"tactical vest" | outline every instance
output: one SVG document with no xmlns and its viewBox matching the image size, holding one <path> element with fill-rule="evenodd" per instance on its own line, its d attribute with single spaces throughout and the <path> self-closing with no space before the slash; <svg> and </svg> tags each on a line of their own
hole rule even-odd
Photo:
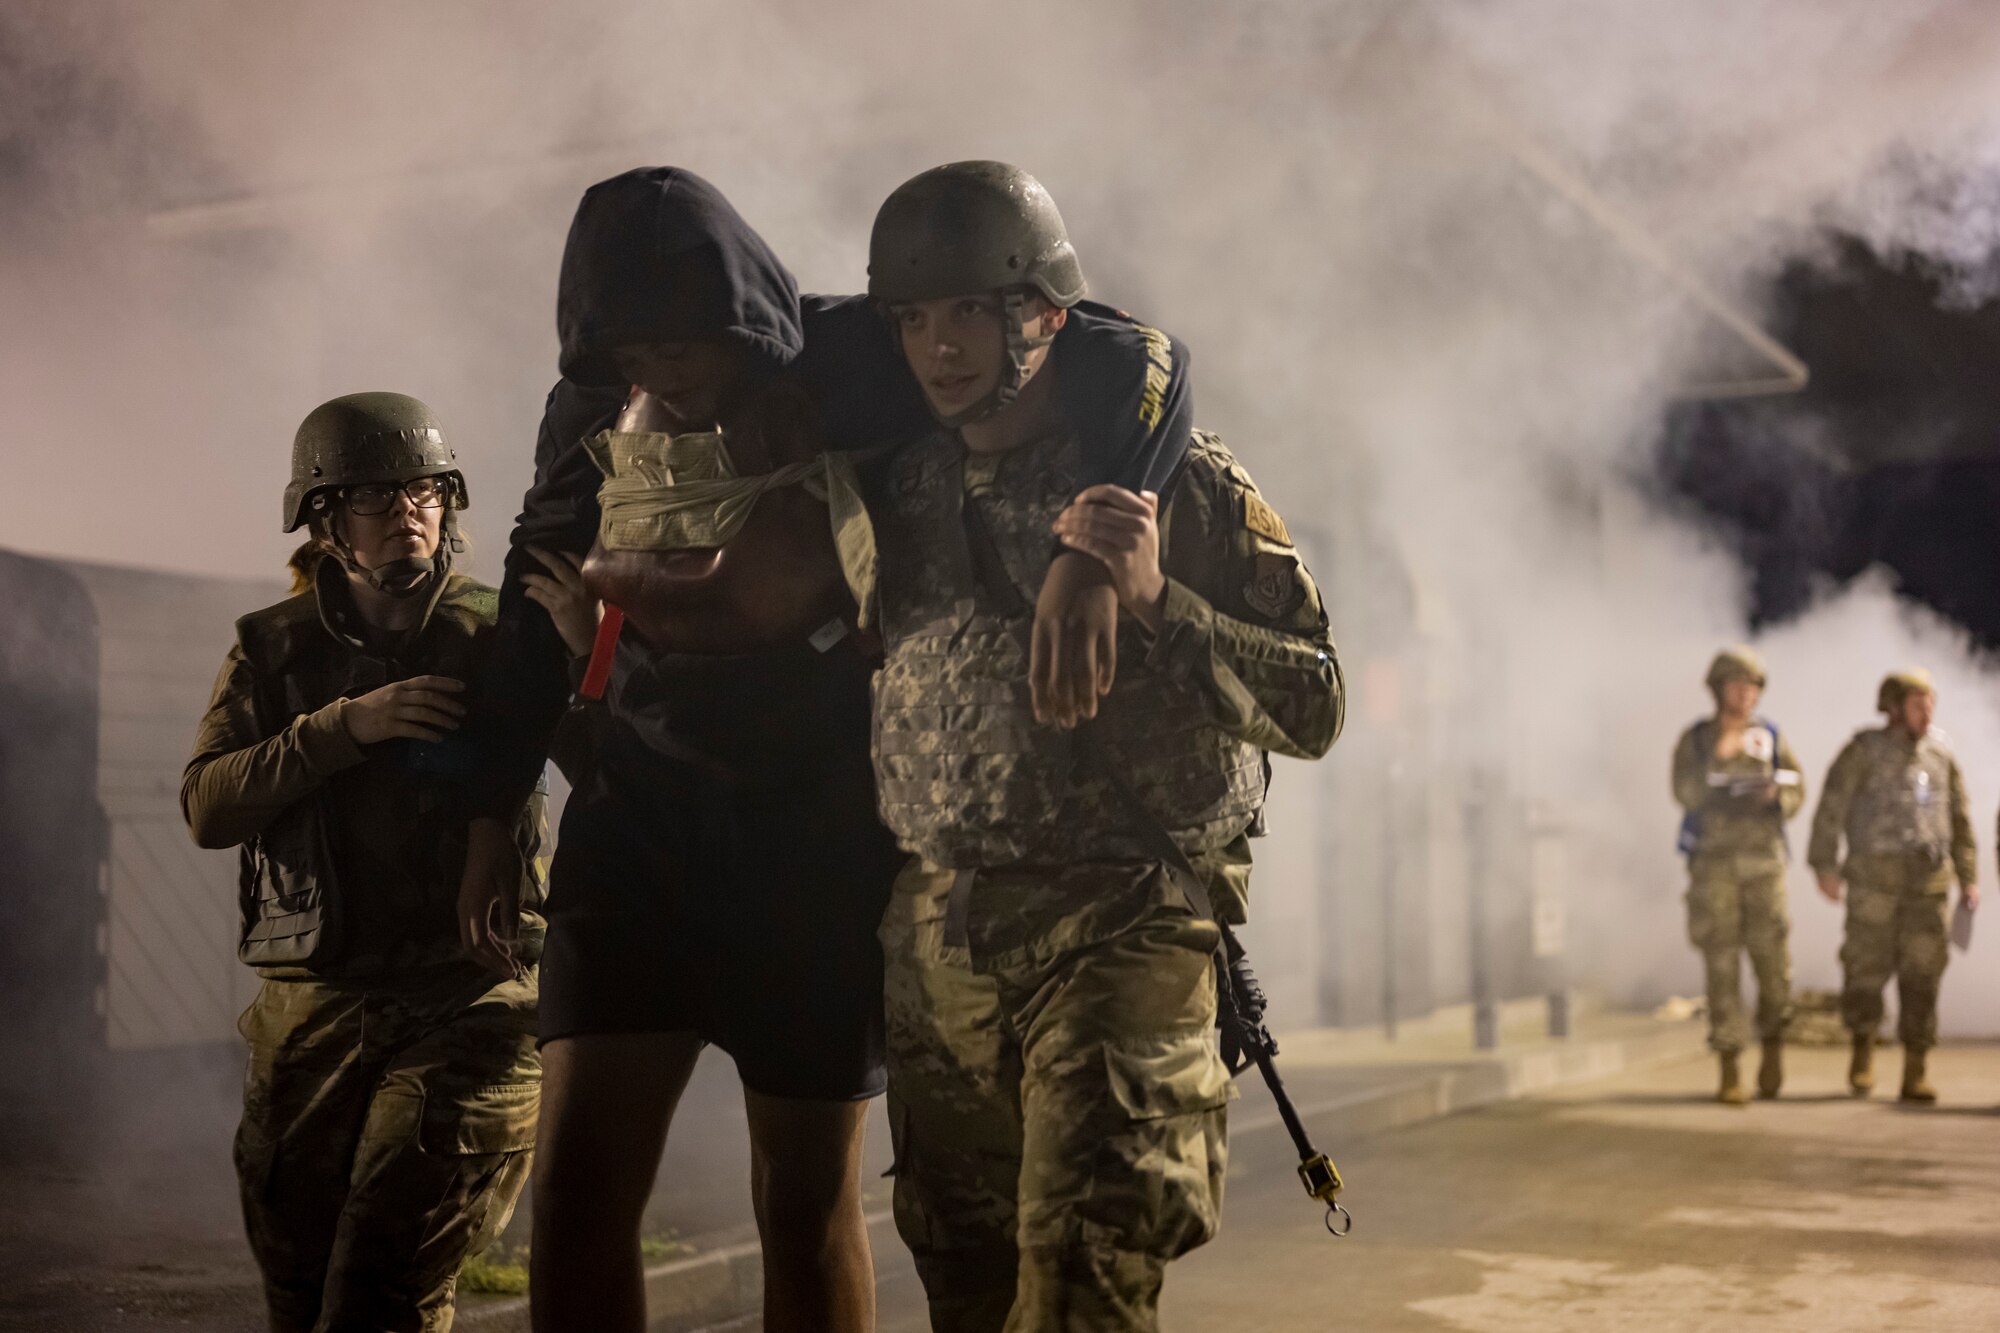
<svg viewBox="0 0 2000 1333">
<path fill-rule="evenodd" d="M 262 735 L 278 735 L 296 719 L 342 697 L 355 697 L 397 680 L 431 673 L 470 681 L 482 662 L 498 608 L 496 590 L 452 574 L 437 593 L 410 648 L 392 660 L 360 648 L 340 626 L 338 612 L 325 614 L 315 589 L 237 620 L 238 641 L 260 687 L 252 705 Z M 292 805 L 240 849 L 238 958 L 252 966 L 321 969 L 342 961 L 344 918 L 338 860 L 331 845 L 330 797 L 324 788 Z M 439 811 L 438 873 L 453 876 L 464 861 L 465 813 L 451 798 L 480 762 L 470 742 L 450 736 L 442 742 L 384 741 L 404 768 L 423 775 L 424 802 Z M 545 801 L 538 787 L 517 822 L 516 839 L 524 854 L 523 909 L 539 907 L 544 895 L 539 858 L 546 835 Z M 331 575 L 339 567 L 326 561 L 321 567 Z"/>
<path fill-rule="evenodd" d="M 879 609 L 888 655 L 873 684 L 873 744 L 882 816 L 906 849 L 935 865 L 964 868 L 1102 860 L 1153 860 L 1122 799 L 1094 764 L 1082 763 L 1072 736 L 1033 718 L 1027 675 L 1031 608 L 1056 549 L 1049 527 L 1077 490 L 1077 449 L 1070 438 L 1050 437 L 971 465 L 983 473 L 976 498 L 966 492 L 966 451 L 953 437 L 938 434 L 900 454 L 888 467 L 881 500 Z M 1248 828 L 1262 803 L 1264 774 L 1261 752 L 1212 725 L 1197 687 L 1148 665 L 1144 638 L 1129 627 L 1121 631 L 1117 682 L 1088 726 L 1111 769 L 1124 776 L 1150 813 L 1191 857 L 1222 847 Z M 1006 585 L 977 572 L 975 543 L 997 555 Z M 968 535 L 973 504 L 985 535 Z"/>
<path fill-rule="evenodd" d="M 1949 858 L 1952 839 L 1950 800 L 1951 756 L 1935 735 L 1926 735 L 1911 746 L 1900 734 L 1885 728 L 1864 734 L 1866 765 L 1848 810 L 1847 831 L 1850 857 L 1918 855 L 1937 866 Z"/>
<path fill-rule="evenodd" d="M 1777 777 L 1780 740 L 1776 726 L 1763 718 L 1753 719 L 1745 733 L 1743 750 L 1725 761 L 1714 757 L 1717 724 L 1712 718 L 1696 722 L 1693 731 L 1696 749 L 1711 789 L 1704 805 L 1686 813 L 1682 822 L 1678 847 L 1683 855 L 1708 857 L 1764 854 L 1789 859 L 1789 845 L 1785 835 L 1783 815 L 1778 807 L 1728 797 L 1725 791 L 1714 790 L 1717 776 L 1751 782 Z"/>
</svg>

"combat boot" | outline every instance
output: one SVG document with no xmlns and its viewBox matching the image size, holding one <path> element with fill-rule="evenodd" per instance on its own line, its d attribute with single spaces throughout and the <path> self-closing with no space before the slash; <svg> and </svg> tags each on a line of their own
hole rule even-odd
<svg viewBox="0 0 2000 1333">
<path fill-rule="evenodd" d="M 1758 1096 L 1764 1099 L 1774 1099 L 1779 1095 L 1783 1082 L 1782 1041 L 1768 1040 L 1763 1043 L 1758 1075 Z"/>
<path fill-rule="evenodd" d="M 1747 1104 L 1748 1097 L 1741 1083 L 1738 1051 L 1724 1051 L 1719 1053 L 1721 1080 L 1717 1100 L 1725 1105 L 1740 1106 Z"/>
<path fill-rule="evenodd" d="M 1926 1050 L 1906 1048 L 1904 1057 L 1903 1072 L 1900 1096 L 1901 1101 L 1922 1104 L 1934 1104 L 1937 1100 L 1937 1093 L 1926 1077 Z"/>
<path fill-rule="evenodd" d="M 1870 1094 L 1874 1085 L 1874 1077 L 1872 1071 L 1872 1058 L 1874 1038 L 1872 1034 L 1854 1034 L 1848 1081 L 1853 1094 L 1862 1098 Z"/>
</svg>

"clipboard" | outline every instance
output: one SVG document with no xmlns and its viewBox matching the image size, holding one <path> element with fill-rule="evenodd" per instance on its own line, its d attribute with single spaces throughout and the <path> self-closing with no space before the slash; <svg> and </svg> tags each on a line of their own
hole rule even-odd
<svg viewBox="0 0 2000 1333">
<path fill-rule="evenodd" d="M 1952 946 L 1962 953 L 1968 950 L 1972 939 L 1975 914 L 1961 893 L 1954 910 L 1949 930 L 1949 936 Z"/>
</svg>

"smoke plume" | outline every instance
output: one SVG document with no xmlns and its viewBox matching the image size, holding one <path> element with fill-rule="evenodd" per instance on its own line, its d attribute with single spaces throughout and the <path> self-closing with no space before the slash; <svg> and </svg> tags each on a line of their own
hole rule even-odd
<svg viewBox="0 0 2000 1333">
<path fill-rule="evenodd" d="M 1754 336 L 1763 285 L 1833 224 L 1965 274 L 1964 300 L 1990 297 L 2000 30 L 1977 0 L 1705 0 L 1611 6 L 1579 0 L 1026 2 L 994 8 L 885 0 L 406 4 L 29 0 L 0 17 L 0 311 L 5 311 L 0 542 L 26 549 L 221 574 L 276 573 L 288 547 L 277 520 L 292 428 L 317 401 L 367 387 L 412 391 L 442 413 L 470 474 L 476 570 L 495 571 L 554 364 L 553 286 L 567 215 L 589 182 L 644 161 L 685 164 L 718 183 L 814 290 L 858 290 L 872 209 L 903 178 L 944 160 L 999 156 L 1034 170 L 1061 204 L 1096 292 L 1185 338 L 1195 350 L 1201 421 L 1224 434 L 1310 546 L 1358 693 L 1350 734 L 1330 761 L 1326 816 L 1358 847 L 1389 826 L 1354 817 L 1398 763 L 1421 810 L 1390 896 L 1427 902 L 1439 1001 L 1462 996 L 1463 795 L 1487 781 L 1568 839 L 1571 972 L 1628 991 L 1699 988 L 1699 965 L 1681 942 L 1666 763 L 1677 730 L 1708 706 L 1699 677 L 1716 646 L 1744 636 L 1742 571 L 1643 482 L 1665 405 L 1693 387 L 1783 380 L 1783 360 Z M 2000 710 L 1958 633 L 1905 608 L 1875 579 L 1764 638 L 1773 676 L 1766 702 L 1817 782 L 1888 668 L 1919 661 L 1941 676 L 1941 717 L 1967 768 L 1983 837 L 2000 791 Z M 1799 980 L 1831 984 L 1838 918 L 1794 871 Z M 1976 975 L 2000 948 L 1989 932 L 1944 986 L 1949 1028 L 1991 1027 L 2000 983 Z"/>
</svg>

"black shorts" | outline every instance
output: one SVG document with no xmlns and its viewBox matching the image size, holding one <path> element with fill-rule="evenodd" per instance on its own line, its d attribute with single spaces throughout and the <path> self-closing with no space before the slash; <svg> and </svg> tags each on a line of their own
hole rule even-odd
<svg viewBox="0 0 2000 1333">
<path fill-rule="evenodd" d="M 876 930 L 903 855 L 876 816 L 872 775 L 863 760 L 807 789 L 765 796 L 722 793 L 671 762 L 606 768 L 571 798 L 563 816 L 550 883 L 547 939 L 541 966 L 540 1040 L 592 1034 L 691 1032 L 732 1055 L 745 1087 L 768 1096 L 853 1101 L 877 1095 L 885 1088 L 881 956 Z"/>
</svg>

